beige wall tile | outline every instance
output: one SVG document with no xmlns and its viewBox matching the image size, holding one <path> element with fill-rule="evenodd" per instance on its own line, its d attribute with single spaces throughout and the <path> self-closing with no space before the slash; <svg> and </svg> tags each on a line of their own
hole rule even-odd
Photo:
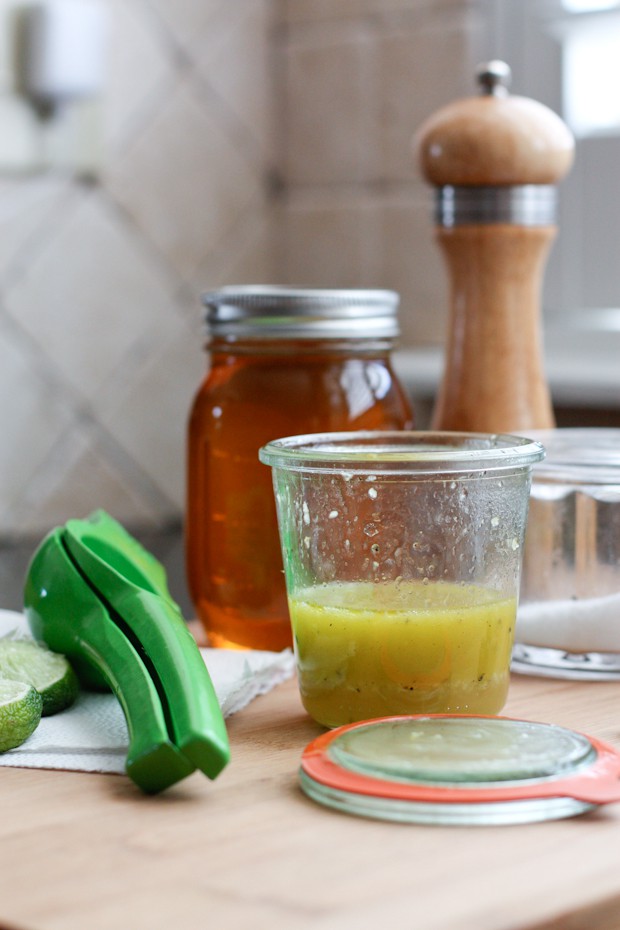
<svg viewBox="0 0 620 930">
<path fill-rule="evenodd" d="M 196 343 L 189 326 L 182 319 L 172 316 L 160 323 L 156 339 L 152 337 L 149 348 L 143 348 L 141 361 L 135 360 L 132 376 L 122 388 L 111 392 L 94 407 L 98 419 L 115 438 L 161 492 L 180 511 L 184 508 L 185 486 L 185 453 L 187 421 L 191 403 L 206 371 L 206 360 L 201 345 Z"/>
<path fill-rule="evenodd" d="M 334 205 L 318 203 L 289 206 L 283 213 L 281 224 L 285 243 L 283 264 L 288 282 L 330 287 L 387 287 L 401 294 L 401 318 L 402 343 L 406 345 L 442 342 L 444 335 L 448 306 L 446 273 L 441 255 L 435 242 L 432 218 L 432 198 L 430 192 L 428 198 L 404 193 L 398 196 L 353 199 Z"/>
<path fill-rule="evenodd" d="M 157 328 L 171 312 L 172 295 L 177 281 L 98 193 L 82 198 L 74 198 L 72 208 L 54 217 L 52 236 L 26 269 L 23 277 L 14 283 L 6 296 L 7 308 L 18 325 L 24 329 L 54 365 L 59 377 L 72 387 L 78 396 L 88 399 L 100 394 L 108 380 L 122 372 L 127 353 L 146 331 Z"/>
<path fill-rule="evenodd" d="M 344 0 L 330 4 L 280 4 L 280 13 L 292 29 L 285 36 L 288 103 L 284 120 L 286 197 L 282 209 L 283 253 L 288 278 L 325 285 L 327 276 L 336 284 L 392 287 L 402 295 L 403 344 L 443 342 L 447 316 L 447 280 L 434 237 L 431 217 L 433 193 L 419 175 L 412 151 L 412 137 L 425 118 L 442 105 L 462 95 L 473 93 L 474 53 L 481 29 L 475 5 L 465 0 L 438 2 L 359 2 Z"/>
<path fill-rule="evenodd" d="M 379 95 L 376 131 L 380 153 L 379 158 L 382 177 L 388 179 L 420 179 L 418 165 L 413 153 L 412 138 L 424 120 L 439 108 L 457 98 L 476 93 L 473 77 L 475 66 L 472 47 L 475 22 L 468 16 L 455 15 L 447 26 L 390 31 L 378 37 L 376 46 Z"/>
<path fill-rule="evenodd" d="M 222 26 L 222 21 L 227 22 L 235 8 L 244 4 L 247 0 L 236 0 L 232 3 L 228 0 L 149 0 L 151 7 L 156 10 L 161 20 L 176 40 L 189 47 L 193 47 Z"/>
<path fill-rule="evenodd" d="M 318 198 L 313 201 L 297 201 L 284 208 L 278 220 L 279 227 L 282 238 L 281 265 L 287 281 L 293 284 L 320 287 L 356 287 L 373 286 L 374 266 L 374 255 L 370 252 L 369 227 L 370 216 L 368 207 L 356 199 L 332 198 L 327 202 L 323 199 Z"/>
<path fill-rule="evenodd" d="M 28 267 L 32 260 L 33 251 L 42 238 L 49 236 L 50 221 L 58 212 L 63 213 L 65 203 L 71 200 L 71 185 L 67 178 L 43 175 L 33 178 L 26 183 L 22 179 L 8 178 L 0 178 L 0 279 L 5 287 L 8 280 L 22 269 Z"/>
<path fill-rule="evenodd" d="M 278 213 L 275 208 L 268 205 L 258 204 L 254 210 L 246 212 L 208 254 L 191 276 L 191 298 L 189 305 L 193 314 L 200 305 L 199 297 L 205 291 L 228 284 L 259 283 L 276 283 L 283 278 L 284 272 L 281 261 L 277 260 L 275 248 L 276 238 L 283 234 L 279 224 Z"/>
<path fill-rule="evenodd" d="M 445 10 L 455 10 L 471 4 L 473 0 L 277 0 L 278 15 L 282 21 L 291 25 L 300 25 L 325 21 L 356 19 L 371 16 L 382 16 L 402 12 L 419 14 L 428 11 L 434 13 Z"/>
<path fill-rule="evenodd" d="M 15 529 L 7 514 L 13 502 L 25 492 L 38 469 L 56 443 L 59 435 L 68 428 L 75 413 L 62 389 L 49 381 L 39 359 L 20 335 L 5 324 L 0 333 L 0 429 L 2 440 L 0 444 L 0 537 Z"/>
<path fill-rule="evenodd" d="M 260 169 L 246 158 L 245 154 L 204 106 L 197 89 L 184 82 L 179 84 L 174 95 L 165 101 L 155 120 L 146 128 L 122 160 L 111 166 L 107 181 L 114 194 L 135 220 L 143 232 L 181 274 L 191 275 L 203 258 L 231 228 L 243 213 L 265 199 Z"/>
<path fill-rule="evenodd" d="M 129 139 L 136 126 L 153 107 L 157 106 L 162 94 L 168 91 L 176 76 L 176 70 L 166 45 L 166 38 L 149 8 L 142 3 L 129 3 L 125 0 L 107 0 L 110 12 L 111 30 L 104 99 L 104 136 L 108 150 L 107 157 L 111 157 L 113 151 Z"/>
<path fill-rule="evenodd" d="M 173 508 L 166 509 L 150 495 L 143 493 L 139 481 L 131 482 L 114 461 L 106 442 L 82 427 L 77 425 L 62 436 L 62 441 L 48 457 L 30 482 L 26 492 L 12 502 L 6 517 L 7 523 L 25 536 L 43 535 L 55 526 L 65 523 L 68 519 L 85 517 L 95 509 L 102 508 L 126 525 L 151 526 L 164 522 Z"/>
<path fill-rule="evenodd" d="M 201 42 L 196 57 L 196 67 L 208 84 L 227 105 L 231 116 L 236 122 L 235 131 L 245 137 L 247 146 L 269 165 L 274 162 L 277 146 L 274 121 L 274 100 L 272 37 L 273 21 L 271 0 L 244 0 L 225 8 L 236 13 L 228 28 Z"/>
<path fill-rule="evenodd" d="M 124 522 L 157 525 L 183 511 L 185 426 L 191 396 L 204 370 L 200 292 L 226 283 L 276 282 L 331 286 L 386 286 L 401 291 L 405 342 L 442 341 L 447 307 L 445 271 L 432 237 L 430 193 L 416 176 L 409 154 L 409 139 L 419 123 L 434 107 L 471 88 L 469 50 L 477 29 L 476 0 L 174 0 L 108 0 L 112 18 L 111 72 L 105 98 L 105 169 L 96 188 L 53 176 L 0 181 L 0 397 L 0 419 L 7 442 L 0 452 L 0 515 L 5 533 L 29 533 L 103 505 Z"/>
<path fill-rule="evenodd" d="M 443 341 L 447 324 L 448 304 L 448 281 L 441 254 L 435 242 L 430 206 L 425 200 L 403 199 L 388 199 L 377 203 L 374 210 L 373 227 L 378 268 L 377 273 L 378 285 L 394 289 L 401 294 L 400 317 L 403 345 L 439 343 Z"/>
<path fill-rule="evenodd" d="M 285 183 L 289 185 L 318 185 L 358 182 L 371 179 L 375 163 L 375 153 L 372 147 L 371 124 L 376 87 L 373 77 L 372 43 L 366 31 L 361 29 L 355 33 L 338 39 L 326 38 L 318 43 L 294 44 L 284 50 L 282 72 L 284 80 L 282 110 L 283 152 L 283 167 Z"/>
</svg>

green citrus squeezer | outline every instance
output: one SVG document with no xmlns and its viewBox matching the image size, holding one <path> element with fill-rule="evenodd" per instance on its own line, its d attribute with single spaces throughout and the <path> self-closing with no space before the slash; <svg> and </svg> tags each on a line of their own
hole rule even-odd
<svg viewBox="0 0 620 930">
<path fill-rule="evenodd" d="M 225 725 L 207 668 L 179 609 L 169 593 L 164 567 L 106 512 L 97 511 L 84 520 L 71 520 L 50 532 L 37 549 L 28 568 L 24 597 L 26 615 L 34 636 L 70 659 L 83 687 L 100 690 L 110 686 L 123 708 L 130 736 L 126 767 L 127 775 L 146 793 L 160 792 L 198 769 L 214 779 L 229 761 L 229 746 Z"/>
</svg>

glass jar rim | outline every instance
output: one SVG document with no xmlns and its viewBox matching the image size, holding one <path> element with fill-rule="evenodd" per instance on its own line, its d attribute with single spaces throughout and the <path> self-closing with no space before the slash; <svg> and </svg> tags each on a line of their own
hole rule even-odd
<svg viewBox="0 0 620 930">
<path fill-rule="evenodd" d="M 378 475 L 385 474 L 402 474 L 473 473 L 521 470 L 532 466 L 544 458 L 544 448 L 541 443 L 522 436 L 499 434 L 403 430 L 399 431 L 364 431 L 321 433 L 286 437 L 272 441 L 259 450 L 260 461 L 272 467 L 301 472 L 346 472 Z"/>
<path fill-rule="evenodd" d="M 535 478 L 555 483 L 586 484 L 616 486 L 620 485 L 620 429 L 611 427 L 573 427 L 548 430 L 532 430 L 527 437 L 543 444 L 546 451 L 546 460 L 535 469 Z"/>
</svg>

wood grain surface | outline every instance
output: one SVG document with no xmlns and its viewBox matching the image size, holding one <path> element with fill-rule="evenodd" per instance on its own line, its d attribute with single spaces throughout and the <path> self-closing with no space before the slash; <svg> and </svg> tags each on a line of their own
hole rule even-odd
<svg viewBox="0 0 620 930">
<path fill-rule="evenodd" d="M 422 176 L 433 185 L 481 186 L 543 184 L 555 184 L 569 171 L 574 157 L 574 139 L 569 129 L 559 116 L 538 101 L 515 95 L 474 95 L 451 102 L 434 113 L 420 126 L 413 140 L 413 152 Z"/>
<path fill-rule="evenodd" d="M 487 225 L 463 225 L 448 229 L 438 228 L 437 234 L 449 271 L 451 295 L 450 319 L 443 377 L 433 416 L 433 429 L 489 432 L 512 432 L 552 428 L 555 424 L 549 389 L 544 372 L 543 361 L 540 297 L 545 260 L 555 232 L 554 227 L 526 227 L 500 223 Z"/>
<path fill-rule="evenodd" d="M 620 804 L 564 821 L 513 827 L 440 827 L 392 824 L 363 819 L 321 808 L 299 792 L 296 773 L 303 746 L 321 731 L 301 708 L 295 682 L 290 682 L 254 702 L 228 721 L 234 761 L 214 784 L 197 773 L 162 796 L 142 797 L 125 777 L 5 768 L 0 769 L 0 927 L 12 930 L 142 930 L 212 928 L 216 930 L 375 930 L 386 927 L 428 930 L 551 930 L 610 930 L 620 927 Z M 506 714 L 571 726 L 620 746 L 620 683 L 575 683 L 514 677 Z"/>
</svg>

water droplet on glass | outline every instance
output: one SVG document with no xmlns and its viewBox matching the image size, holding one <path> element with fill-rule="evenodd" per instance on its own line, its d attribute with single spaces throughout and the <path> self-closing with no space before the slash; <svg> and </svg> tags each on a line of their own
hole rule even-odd
<svg viewBox="0 0 620 930">
<path fill-rule="evenodd" d="M 330 520 L 331 519 L 334 519 L 338 517 L 339 516 L 339 512 L 336 510 L 331 510 L 328 516 Z"/>
<path fill-rule="evenodd" d="M 377 490 L 374 488 L 370 488 L 368 491 L 368 496 L 373 500 L 377 498 L 378 494 Z"/>
<path fill-rule="evenodd" d="M 492 527 L 496 527 L 498 526 L 500 521 L 498 517 L 494 516 L 491 520 L 491 525 Z"/>
</svg>

